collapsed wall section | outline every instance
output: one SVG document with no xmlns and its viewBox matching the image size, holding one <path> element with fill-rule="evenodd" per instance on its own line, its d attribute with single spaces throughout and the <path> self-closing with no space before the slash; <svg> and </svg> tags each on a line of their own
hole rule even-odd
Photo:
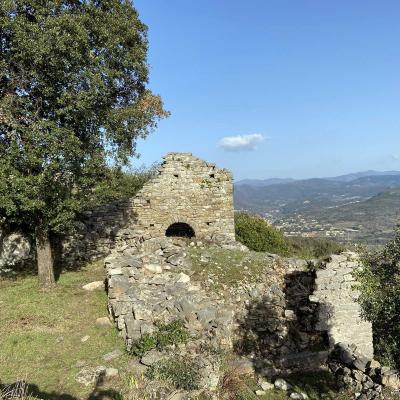
<svg viewBox="0 0 400 400">
<path fill-rule="evenodd" d="M 349 252 L 331 256 L 330 261 L 326 265 L 324 269 L 317 270 L 316 275 L 315 290 L 309 300 L 319 303 L 319 313 L 316 329 L 322 331 L 327 331 L 331 347 L 338 343 L 343 343 L 356 346 L 358 352 L 370 358 L 373 358 L 373 336 L 371 323 L 361 318 L 361 309 L 357 299 L 359 294 L 355 287 L 356 282 L 353 273 L 360 265 L 357 254 Z"/>
</svg>

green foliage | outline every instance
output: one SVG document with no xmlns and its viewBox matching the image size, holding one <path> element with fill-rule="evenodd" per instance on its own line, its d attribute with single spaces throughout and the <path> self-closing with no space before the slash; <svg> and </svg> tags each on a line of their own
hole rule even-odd
<svg viewBox="0 0 400 400">
<path fill-rule="evenodd" d="M 200 368 L 196 362 L 186 357 L 177 357 L 179 356 L 165 360 L 162 360 L 151 366 L 146 373 L 147 377 L 150 379 L 156 379 L 167 382 L 171 384 L 178 389 L 189 390 L 195 390 L 200 388 L 200 376 L 199 372 Z"/>
<path fill-rule="evenodd" d="M 302 258 L 319 258 L 334 254 L 339 254 L 345 250 L 345 246 L 339 243 L 332 240 L 326 239 L 303 237 L 286 237 L 287 240 L 290 246 L 290 250 L 291 254 L 295 255 Z"/>
<path fill-rule="evenodd" d="M 283 255 L 289 255 L 289 246 L 282 233 L 260 217 L 251 215 L 241 212 L 235 214 L 235 227 L 236 239 L 254 251 L 267 252 Z"/>
<path fill-rule="evenodd" d="M 155 174 L 159 165 L 155 164 L 148 169 L 143 168 L 135 169 L 130 169 L 126 171 L 116 167 L 108 168 L 103 179 L 99 181 L 96 187 L 96 194 L 97 204 L 106 204 L 115 200 L 133 198 L 149 179 L 155 175 Z"/>
<path fill-rule="evenodd" d="M 344 251 L 344 246 L 331 240 L 314 238 L 292 237 L 286 237 L 276 228 L 260 217 L 242 212 L 235 214 L 235 223 L 236 239 L 248 247 L 252 250 L 262 252 L 268 252 L 285 256 L 295 256 L 303 258 L 318 258 L 333 254 L 337 254 Z"/>
<path fill-rule="evenodd" d="M 169 346 L 177 345 L 181 343 L 186 343 L 189 338 L 189 334 L 182 320 L 175 320 L 167 324 L 157 324 L 158 331 L 153 334 L 145 334 L 139 339 L 133 342 L 130 353 L 137 356 L 143 356 L 147 352 L 153 349 L 163 350 Z"/>
<path fill-rule="evenodd" d="M 39 225 L 46 231 L 62 233 L 73 225 L 76 215 L 81 211 L 99 203 L 104 195 L 104 182 L 131 178 L 118 176 L 117 168 L 128 164 L 129 158 L 136 155 L 136 140 L 147 136 L 159 119 L 169 115 L 163 109 L 161 99 L 145 88 L 148 80 L 147 49 L 147 27 L 140 21 L 131 1 L 119 0 L 96 1 L 50 0 L 5 0 L 0 3 L 0 218 L 7 225 L 20 225 L 33 229 Z M 115 166 L 115 170 L 108 168 L 109 163 Z"/>
<path fill-rule="evenodd" d="M 396 368 L 400 368 L 400 325 L 399 321 L 400 309 L 400 227 L 397 226 L 394 239 L 387 243 L 383 249 L 375 252 L 365 254 L 363 258 L 363 269 L 357 272 L 357 277 L 361 294 L 359 298 L 364 317 L 373 323 L 374 343 L 376 355 L 380 358 L 383 363 L 388 364 Z"/>
<path fill-rule="evenodd" d="M 133 342 L 130 352 L 134 355 L 138 356 L 142 356 L 149 351 L 157 347 L 157 339 L 155 336 L 148 334 L 143 334 L 140 339 L 139 339 Z"/>
</svg>

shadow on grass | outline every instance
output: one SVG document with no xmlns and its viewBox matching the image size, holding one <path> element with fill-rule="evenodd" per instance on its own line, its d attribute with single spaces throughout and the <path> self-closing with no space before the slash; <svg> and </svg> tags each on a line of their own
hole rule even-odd
<svg viewBox="0 0 400 400">
<path fill-rule="evenodd" d="M 37 385 L 27 383 L 23 381 L 18 381 L 11 384 L 0 384 L 0 399 L 3 400 L 30 399 L 28 400 L 83 400 L 69 394 L 63 393 L 59 393 L 54 391 L 48 392 L 41 391 Z M 104 377 L 100 376 L 97 380 L 94 388 L 87 398 L 87 400 L 118 400 L 123 399 L 123 396 L 117 391 L 113 389 L 106 389 L 102 388 Z"/>
</svg>

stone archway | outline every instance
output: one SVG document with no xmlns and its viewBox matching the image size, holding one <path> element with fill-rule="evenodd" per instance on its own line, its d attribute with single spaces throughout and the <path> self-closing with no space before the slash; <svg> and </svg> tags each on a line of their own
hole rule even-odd
<svg viewBox="0 0 400 400">
<path fill-rule="evenodd" d="M 195 237 L 195 232 L 193 228 L 188 224 L 184 222 L 173 222 L 166 230 L 165 235 L 168 237 L 183 237 L 190 238 Z"/>
</svg>

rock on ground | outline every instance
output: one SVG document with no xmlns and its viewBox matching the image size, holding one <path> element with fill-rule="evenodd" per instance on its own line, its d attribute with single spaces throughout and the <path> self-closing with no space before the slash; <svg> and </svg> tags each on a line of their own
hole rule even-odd
<svg viewBox="0 0 400 400">
<path fill-rule="evenodd" d="M 82 285 L 82 289 L 89 291 L 93 291 L 97 289 L 104 289 L 104 281 L 93 281 L 95 282 L 91 282 L 83 286 Z"/>
</svg>

